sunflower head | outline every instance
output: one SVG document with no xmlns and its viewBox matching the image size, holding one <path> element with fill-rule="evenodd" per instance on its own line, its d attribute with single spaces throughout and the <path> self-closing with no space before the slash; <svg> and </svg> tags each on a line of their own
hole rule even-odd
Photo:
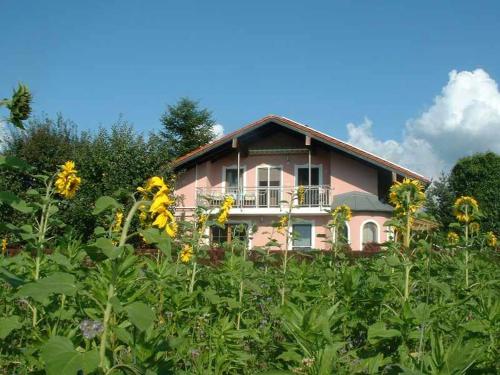
<svg viewBox="0 0 500 375">
<path fill-rule="evenodd" d="M 226 223 L 228 219 L 229 215 L 229 212 L 232 207 L 234 203 L 234 198 L 231 196 L 226 196 L 220 208 L 219 217 L 218 215 L 217 222 L 222 225 Z"/>
<path fill-rule="evenodd" d="M 491 231 L 490 231 L 486 233 L 486 244 L 491 247 L 495 248 L 497 245 L 497 238 L 493 232 Z"/>
<path fill-rule="evenodd" d="M 193 255 L 193 248 L 191 245 L 187 244 L 185 244 L 179 256 L 181 261 L 184 263 L 188 263 L 192 257 Z"/>
<path fill-rule="evenodd" d="M 339 223 L 342 223 L 346 221 L 350 221 L 352 218 L 352 212 L 350 207 L 344 204 L 337 207 L 331 212 L 333 224 L 336 225 Z"/>
<path fill-rule="evenodd" d="M 468 223 L 478 216 L 479 210 L 478 204 L 476 200 L 472 197 L 468 196 L 460 196 L 455 202 L 453 206 L 453 210 L 454 214 L 458 221 L 464 223 Z"/>
<path fill-rule="evenodd" d="M 81 178 L 77 176 L 77 171 L 75 167 L 75 163 L 72 161 L 68 161 L 60 167 L 60 170 L 56 177 L 55 184 L 55 188 L 58 193 L 62 196 L 67 199 L 73 198 L 78 190 L 81 183 Z"/>
<path fill-rule="evenodd" d="M 389 196 L 389 202 L 396 208 L 396 214 L 405 215 L 411 213 L 415 213 L 418 209 L 422 207 L 425 202 L 425 198 L 424 187 L 420 181 L 408 178 L 404 178 L 402 182 L 396 182 L 391 186 Z"/>
<path fill-rule="evenodd" d="M 300 185 L 297 190 L 297 197 L 299 205 L 302 205 L 304 203 L 305 199 L 305 190 L 304 186 Z"/>
<path fill-rule="evenodd" d="M 119 232 L 121 229 L 122 224 L 124 215 L 122 211 L 118 210 L 117 210 L 115 214 L 113 228 L 112 227 L 113 232 Z"/>
<path fill-rule="evenodd" d="M 1 242 L 1 245 L 2 255 L 6 255 L 5 254 L 7 250 L 7 246 L 8 242 L 6 237 L 4 237 Z"/>
<path fill-rule="evenodd" d="M 448 243 L 452 245 L 456 245 L 459 241 L 459 235 L 455 232 L 449 232 L 447 235 L 447 239 Z"/>
<path fill-rule="evenodd" d="M 284 216 L 280 217 L 278 224 L 278 232 L 283 234 L 285 229 L 289 226 L 288 225 L 289 220 L 288 215 L 282 215 Z"/>
<path fill-rule="evenodd" d="M 19 128 L 24 129 L 22 121 L 27 120 L 31 113 L 31 108 L 32 96 L 27 86 L 22 84 L 19 84 L 18 88 L 15 90 L 11 99 L 7 101 L 6 105 L 10 112 L 10 116 L 9 121 L 15 126 Z"/>
</svg>

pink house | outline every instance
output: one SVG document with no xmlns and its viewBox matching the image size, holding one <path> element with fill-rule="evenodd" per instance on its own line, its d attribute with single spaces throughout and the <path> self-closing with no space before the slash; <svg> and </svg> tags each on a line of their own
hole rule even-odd
<svg viewBox="0 0 500 375">
<path fill-rule="evenodd" d="M 385 221 L 391 216 L 392 207 L 386 203 L 389 189 L 393 181 L 408 177 L 428 183 L 428 179 L 416 173 L 304 125 L 283 117 L 271 115 L 263 118 L 175 160 L 172 166 L 177 174 L 176 192 L 179 202 L 176 215 L 189 219 L 193 217 L 195 207 L 199 204 L 213 208 L 214 214 L 225 196 L 231 195 L 235 200 L 226 229 L 215 227 L 206 229 L 211 241 L 217 243 L 230 241 L 235 225 L 244 224 L 250 229 L 255 225 L 257 229 L 252 233 L 249 246 L 253 248 L 266 245 L 271 237 L 279 241 L 276 249 L 284 248 L 284 235 L 280 234 L 273 225 L 287 212 L 289 196 L 302 185 L 304 192 L 304 200 L 295 203 L 292 211 L 294 240 L 290 247 L 297 250 L 320 249 L 330 249 L 328 242 L 332 235 L 327 226 L 332 208 L 344 203 L 351 207 L 354 216 L 347 224 L 346 236 L 353 250 L 362 251 L 366 243 L 387 241 L 391 229 L 384 226 Z"/>
</svg>

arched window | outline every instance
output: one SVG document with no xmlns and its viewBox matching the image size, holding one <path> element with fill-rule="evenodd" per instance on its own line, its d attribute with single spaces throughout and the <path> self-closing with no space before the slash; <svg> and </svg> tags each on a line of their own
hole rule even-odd
<svg viewBox="0 0 500 375">
<path fill-rule="evenodd" d="M 338 231 L 338 239 L 334 239 L 344 243 L 349 244 L 350 242 L 350 236 L 349 225 L 346 221 L 344 224 L 339 226 Z"/>
<path fill-rule="evenodd" d="M 363 224 L 362 231 L 362 243 L 363 247 L 366 243 L 378 243 L 379 240 L 378 235 L 378 227 L 376 223 L 372 222 L 367 222 Z"/>
</svg>

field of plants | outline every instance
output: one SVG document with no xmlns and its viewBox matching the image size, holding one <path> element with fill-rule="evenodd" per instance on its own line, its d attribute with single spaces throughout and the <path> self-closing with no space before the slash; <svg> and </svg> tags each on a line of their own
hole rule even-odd
<svg viewBox="0 0 500 375">
<path fill-rule="evenodd" d="M 248 250 L 244 238 L 226 246 L 223 259 L 214 262 L 206 239 L 202 234 L 209 225 L 222 225 L 228 220 L 231 197 L 214 213 L 198 208 L 196 222 L 175 221 L 175 194 L 163 178 L 153 177 L 131 194 L 131 204 L 125 206 L 111 197 L 100 197 L 89 210 L 100 219 L 90 242 L 76 238 L 58 217 L 82 183 L 76 166 L 69 161 L 52 175 L 33 175 L 34 186 L 22 198 L 7 192 L 0 193 L 0 203 L 9 205 L 26 218 L 23 225 L 1 222 L 2 254 L 0 261 L 0 374 L 293 374 L 403 373 L 408 374 L 496 374 L 499 369 L 500 302 L 497 242 L 494 233 L 484 233 L 474 220 L 481 212 L 473 197 L 463 197 L 456 201 L 454 232 L 414 233 L 411 226 L 425 198 L 419 182 L 407 180 L 392 186 L 390 200 L 397 210 L 391 224 L 396 230 L 395 241 L 384 244 L 383 251 L 369 258 L 353 258 L 344 253 L 342 239 L 331 245 L 331 252 L 291 253 L 272 254 L 267 248 Z M 342 223 L 350 217 L 348 206 L 333 211 L 330 229 L 338 234 Z M 292 207 L 275 225 L 286 233 L 294 219 Z M 0 157 L 0 168 L 27 169 L 20 160 Z"/>
</svg>

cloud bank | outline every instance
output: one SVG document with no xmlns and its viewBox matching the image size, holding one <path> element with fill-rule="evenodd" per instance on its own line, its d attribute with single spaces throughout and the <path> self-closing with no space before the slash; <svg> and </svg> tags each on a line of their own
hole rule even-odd
<svg viewBox="0 0 500 375">
<path fill-rule="evenodd" d="M 454 70 L 449 73 L 449 80 L 431 106 L 418 117 L 407 121 L 403 135 L 402 141 L 388 140 L 381 140 L 374 136 L 372 122 L 367 118 L 359 125 L 352 123 L 347 124 L 348 136 L 348 142 L 380 156 L 430 177 L 437 177 L 441 171 L 449 169 L 460 157 L 477 152 L 492 151 L 500 153 L 500 94 L 497 83 L 482 68 L 472 71 L 464 71 L 458 72 Z"/>
<path fill-rule="evenodd" d="M 224 129 L 223 125 L 219 124 L 217 124 L 213 126 L 213 131 L 215 135 L 215 139 L 217 139 L 221 138 L 224 134 Z"/>
</svg>

